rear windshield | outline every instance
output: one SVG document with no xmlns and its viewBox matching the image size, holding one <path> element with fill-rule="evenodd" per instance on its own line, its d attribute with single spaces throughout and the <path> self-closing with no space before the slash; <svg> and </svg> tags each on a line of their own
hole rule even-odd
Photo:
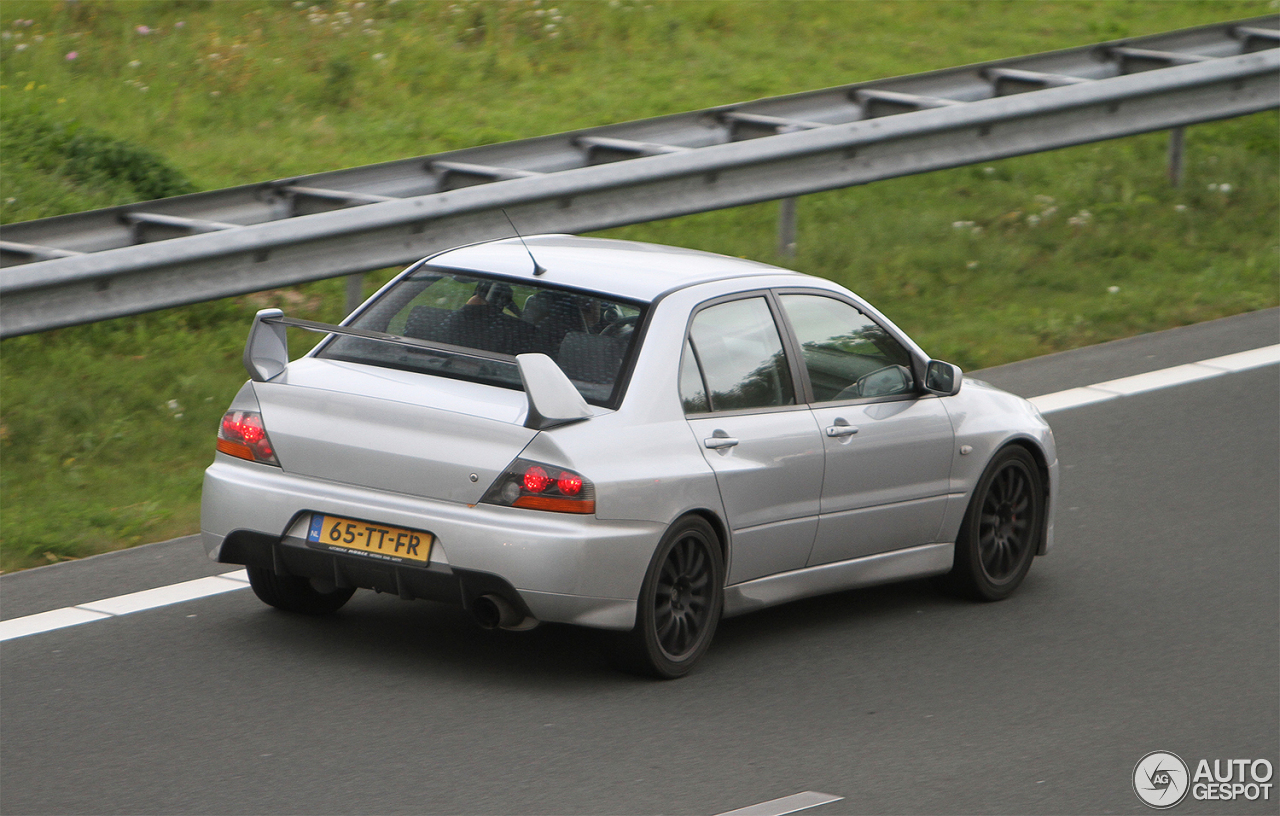
<svg viewBox="0 0 1280 816">
<path fill-rule="evenodd" d="M 554 359 L 588 402 L 612 407 L 620 395 L 623 376 L 634 349 L 635 331 L 643 315 L 644 306 L 598 295 L 450 270 L 427 267 L 411 274 L 387 291 L 355 320 L 352 326 L 442 344 L 432 348 L 419 348 L 355 337 L 337 337 L 322 348 L 317 356 L 415 371 L 516 389 L 523 389 L 513 356 L 540 351 Z M 468 350 L 466 354 L 445 347 Z"/>
</svg>

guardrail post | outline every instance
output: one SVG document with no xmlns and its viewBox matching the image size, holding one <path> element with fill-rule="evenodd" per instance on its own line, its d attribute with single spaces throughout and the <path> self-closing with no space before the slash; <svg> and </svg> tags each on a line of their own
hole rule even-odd
<svg viewBox="0 0 1280 816">
<path fill-rule="evenodd" d="M 778 243 L 778 255 L 792 259 L 796 253 L 796 198 L 792 197 L 779 200 Z"/>
<path fill-rule="evenodd" d="M 1168 165 L 1168 177 L 1172 186 L 1177 187 L 1182 183 L 1183 168 L 1184 128 L 1179 127 L 1169 130 Z"/>
<path fill-rule="evenodd" d="M 346 281 L 346 302 L 344 316 L 352 313 L 364 300 L 363 291 L 364 277 L 364 273 L 356 273 L 347 276 Z"/>
</svg>

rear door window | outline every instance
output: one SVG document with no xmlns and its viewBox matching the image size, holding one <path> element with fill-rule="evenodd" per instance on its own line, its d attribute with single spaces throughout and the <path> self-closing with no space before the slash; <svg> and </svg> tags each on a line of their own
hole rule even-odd
<svg viewBox="0 0 1280 816">
<path fill-rule="evenodd" d="M 710 306 L 699 311 L 692 320 L 686 356 L 681 375 L 682 400 L 687 412 L 744 410 L 795 405 L 795 392 L 780 335 L 765 297 L 751 297 Z M 690 369 L 702 373 L 699 379 L 687 374 Z M 696 360 L 696 367 L 690 363 L 690 356 Z"/>
</svg>

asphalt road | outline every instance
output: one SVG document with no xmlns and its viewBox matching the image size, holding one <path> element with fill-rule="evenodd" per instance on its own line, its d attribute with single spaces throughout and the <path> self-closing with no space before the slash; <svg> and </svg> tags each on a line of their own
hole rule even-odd
<svg viewBox="0 0 1280 816">
<path fill-rule="evenodd" d="M 726 620 L 698 672 L 675 683 L 645 681 L 616 673 L 578 630 L 547 625 L 529 633 L 484 632 L 452 608 L 361 593 L 336 617 L 308 620 L 269 610 L 245 590 L 8 641 L 0 649 L 0 813 L 718 813 L 806 790 L 845 797 L 805 813 L 1146 813 L 1130 786 L 1134 766 L 1145 753 L 1167 749 L 1187 761 L 1280 757 L 1280 366 L 1271 366 L 1051 414 L 1063 467 L 1056 550 L 1037 561 L 1021 591 L 1005 603 L 982 605 L 951 600 L 923 581 L 839 594 Z M 1280 342 L 1280 314 L 1273 310 L 988 370 L 982 378 L 1030 396 Z M 0 615 L 5 619 L 225 571 L 186 539 L 0 578 Z M 1174 813 L 1276 813 L 1275 777 L 1268 802 L 1183 802 Z"/>
</svg>

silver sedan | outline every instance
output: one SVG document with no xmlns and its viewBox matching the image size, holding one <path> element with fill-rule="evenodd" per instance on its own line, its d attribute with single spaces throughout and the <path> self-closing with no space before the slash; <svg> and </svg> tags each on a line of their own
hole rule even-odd
<svg viewBox="0 0 1280 816">
<path fill-rule="evenodd" d="M 974 600 L 1000 600 L 1016 590 L 1034 559 L 1052 547 L 1058 466 L 1052 432 L 1033 406 L 931 358 L 875 308 L 833 282 L 742 259 L 640 243 L 551 235 L 483 243 L 446 251 L 417 262 L 337 326 L 289 318 L 277 310 L 262 310 L 252 325 L 244 359 L 251 377 L 226 411 L 204 483 L 201 533 L 211 558 L 247 566 L 253 590 L 266 603 L 289 612 L 334 613 L 359 587 L 462 605 L 483 626 L 525 630 L 545 620 L 615 631 L 616 657 L 627 668 L 667 678 L 686 674 L 708 647 L 720 618 L 834 590 L 927 576 Z M 315 350 L 290 362 L 286 332 L 290 326 L 326 334 Z"/>
</svg>

